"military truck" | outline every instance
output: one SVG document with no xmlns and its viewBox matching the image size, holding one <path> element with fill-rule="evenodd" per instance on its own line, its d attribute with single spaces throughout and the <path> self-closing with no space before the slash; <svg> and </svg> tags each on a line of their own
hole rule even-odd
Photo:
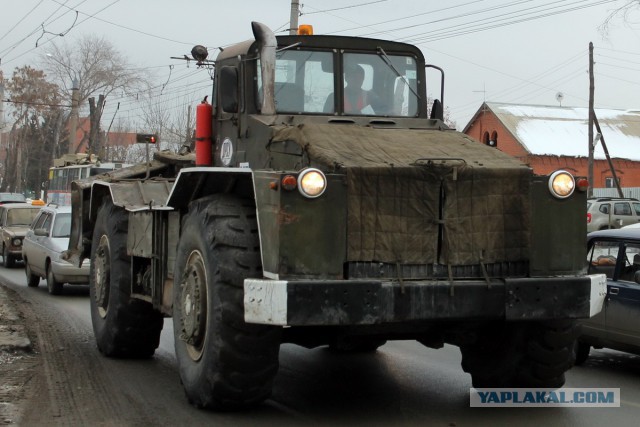
<svg viewBox="0 0 640 427">
<path fill-rule="evenodd" d="M 267 399 L 279 366 L 278 356 L 281 343 L 293 343 L 307 347 L 328 346 L 337 352 L 374 352 L 387 341 L 412 339 L 435 349 L 447 343 L 461 347 L 463 369 L 471 375 L 474 387 L 560 387 L 574 360 L 575 319 L 590 317 L 601 309 L 605 288 L 604 275 L 586 276 L 584 207 L 587 182 L 563 170 L 541 177 L 512 157 L 448 128 L 443 121 L 443 76 L 432 70 L 441 98 L 427 105 L 426 62 L 419 48 L 399 42 L 349 37 L 306 35 L 275 36 L 265 25 L 253 23 L 254 39 L 223 49 L 215 59 L 212 104 L 198 120 L 196 154 L 157 153 L 150 162 L 73 183 L 73 224 L 68 259 L 91 258 L 90 306 L 97 347 L 106 357 L 151 357 L 158 345 L 164 316 L 172 316 L 178 369 L 188 400 L 198 407 L 237 411 Z M 360 88 L 345 88 L 345 74 L 355 68 L 361 75 Z M 211 64 L 200 47 L 191 52 L 201 65 Z M 344 97 L 354 89 L 368 100 L 347 102 Z"/>
</svg>

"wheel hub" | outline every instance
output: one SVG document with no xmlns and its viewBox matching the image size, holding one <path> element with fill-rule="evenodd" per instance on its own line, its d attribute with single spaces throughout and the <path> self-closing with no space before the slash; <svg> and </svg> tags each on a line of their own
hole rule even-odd
<svg viewBox="0 0 640 427">
<path fill-rule="evenodd" d="M 94 265 L 94 286 L 95 294 L 94 299 L 97 306 L 99 315 L 103 318 L 107 316 L 109 302 L 110 280 L 110 247 L 108 237 L 104 234 L 100 239 L 98 247 L 95 254 Z"/>
<path fill-rule="evenodd" d="M 202 355 L 202 351 L 206 333 L 207 309 L 206 276 L 206 272 L 202 256 L 199 252 L 195 251 L 190 254 L 186 264 L 181 286 L 180 299 L 182 332 L 180 337 L 187 345 L 187 349 L 190 356 L 193 360 L 199 360 Z"/>
</svg>

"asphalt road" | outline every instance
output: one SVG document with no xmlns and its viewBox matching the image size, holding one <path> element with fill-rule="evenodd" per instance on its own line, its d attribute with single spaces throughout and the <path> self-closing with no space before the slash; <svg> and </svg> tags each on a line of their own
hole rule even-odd
<svg viewBox="0 0 640 427">
<path fill-rule="evenodd" d="M 598 387 L 621 388 L 621 408 L 469 408 L 470 377 L 460 369 L 460 351 L 455 347 L 447 346 L 439 350 L 429 349 L 413 341 L 390 342 L 371 355 L 338 355 L 321 348 L 311 350 L 292 345 L 282 345 L 279 370 L 272 398 L 259 408 L 245 413 L 216 413 L 196 409 L 188 404 L 181 388 L 174 355 L 171 319 L 166 319 L 160 346 L 154 358 L 148 361 L 103 358 L 97 350 L 92 334 L 87 287 L 66 287 L 63 295 L 55 297 L 48 295 L 44 280 L 38 288 L 27 288 L 21 264 L 16 269 L 0 268 L 0 281 L 23 298 L 34 315 L 39 355 L 42 363 L 38 386 L 27 403 L 22 425 L 143 425 L 166 426 L 182 425 L 263 426 L 337 425 L 362 426 L 418 425 L 463 426 L 471 425 L 576 426 L 637 425 L 640 414 L 640 357 L 607 350 L 594 351 L 584 366 L 574 368 L 568 373 L 566 387 Z"/>
</svg>

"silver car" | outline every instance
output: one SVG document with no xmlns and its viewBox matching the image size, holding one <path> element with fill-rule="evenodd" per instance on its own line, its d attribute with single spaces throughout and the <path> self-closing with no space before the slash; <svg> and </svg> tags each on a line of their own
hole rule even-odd
<svg viewBox="0 0 640 427">
<path fill-rule="evenodd" d="M 633 198 L 600 197 L 587 200 L 587 231 L 589 232 L 607 229 L 616 229 L 628 225 L 640 223 L 640 201 Z"/>
<path fill-rule="evenodd" d="M 41 278 L 46 278 L 49 294 L 61 294 L 64 283 L 75 284 L 89 284 L 89 260 L 84 261 L 82 267 L 78 268 L 60 257 L 62 251 L 66 250 L 68 246 L 71 224 L 71 207 L 50 204 L 42 208 L 40 212 L 31 225 L 24 239 L 22 250 L 22 254 L 25 265 L 25 273 L 29 287 L 38 287 Z"/>
</svg>

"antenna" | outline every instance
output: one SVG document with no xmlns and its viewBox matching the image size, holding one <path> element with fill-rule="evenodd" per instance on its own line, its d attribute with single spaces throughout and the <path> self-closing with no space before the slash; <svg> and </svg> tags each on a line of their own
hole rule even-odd
<svg viewBox="0 0 640 427">
<path fill-rule="evenodd" d="M 486 89 L 484 81 L 483 83 L 483 90 L 475 90 L 471 92 L 476 93 L 483 93 L 483 103 L 486 102 Z"/>
<path fill-rule="evenodd" d="M 556 97 L 556 99 L 559 103 L 560 107 L 562 107 L 562 101 L 564 98 L 564 96 L 562 92 L 557 92 Z"/>
</svg>

